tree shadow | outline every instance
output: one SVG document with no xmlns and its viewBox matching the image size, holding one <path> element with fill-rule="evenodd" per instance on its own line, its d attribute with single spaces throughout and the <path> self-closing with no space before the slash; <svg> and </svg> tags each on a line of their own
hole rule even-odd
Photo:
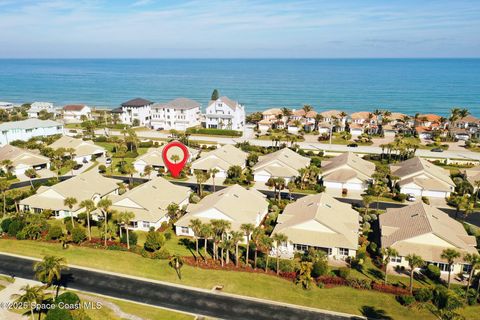
<svg viewBox="0 0 480 320">
<path fill-rule="evenodd" d="M 362 306 L 360 310 L 363 316 L 368 317 L 366 318 L 374 320 L 383 319 L 388 320 L 393 319 L 392 317 L 388 316 L 385 310 L 381 309 L 371 306 Z"/>
<path fill-rule="evenodd" d="M 196 260 L 197 258 L 195 250 L 195 242 L 190 240 L 190 239 L 185 238 L 181 238 L 177 243 L 183 246 L 189 250 L 190 253 Z"/>
<path fill-rule="evenodd" d="M 384 274 L 381 270 L 374 268 L 369 268 L 368 270 L 368 274 L 374 277 L 375 279 L 382 280 L 384 279 Z"/>
</svg>

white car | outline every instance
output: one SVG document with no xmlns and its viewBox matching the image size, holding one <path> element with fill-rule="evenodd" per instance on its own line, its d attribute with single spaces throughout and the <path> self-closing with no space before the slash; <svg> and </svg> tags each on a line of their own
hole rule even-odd
<svg viewBox="0 0 480 320">
<path fill-rule="evenodd" d="M 411 194 L 407 194 L 407 196 L 406 200 L 411 202 L 415 202 L 416 200 L 416 199 L 415 195 Z"/>
<path fill-rule="evenodd" d="M 106 158 L 105 163 L 107 164 L 111 164 L 112 163 L 112 159 L 110 158 Z"/>
</svg>

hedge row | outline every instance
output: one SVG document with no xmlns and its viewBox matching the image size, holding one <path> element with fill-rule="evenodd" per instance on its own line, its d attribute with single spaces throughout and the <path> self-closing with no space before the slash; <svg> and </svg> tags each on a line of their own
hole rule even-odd
<svg viewBox="0 0 480 320">
<path fill-rule="evenodd" d="M 223 129 L 205 128 L 188 128 L 185 133 L 194 134 L 217 135 L 226 136 L 233 136 L 240 137 L 242 136 L 242 132 L 234 130 Z"/>
</svg>

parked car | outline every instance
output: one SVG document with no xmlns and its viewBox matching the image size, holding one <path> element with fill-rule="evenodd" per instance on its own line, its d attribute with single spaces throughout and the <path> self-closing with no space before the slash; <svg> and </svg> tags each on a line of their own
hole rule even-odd
<svg viewBox="0 0 480 320">
<path fill-rule="evenodd" d="M 348 147 L 358 147 L 358 144 L 356 143 L 351 143 L 346 146 Z"/>
<path fill-rule="evenodd" d="M 112 163 L 112 159 L 110 158 L 106 158 L 105 163 L 107 164 L 111 164 Z"/>
<path fill-rule="evenodd" d="M 430 152 L 443 152 L 443 149 L 441 148 L 434 148 L 430 150 L 432 151 Z"/>
<path fill-rule="evenodd" d="M 78 170 L 84 165 L 80 164 L 77 164 L 73 167 L 74 170 Z"/>
<path fill-rule="evenodd" d="M 407 194 L 407 196 L 406 200 L 410 202 L 412 202 L 416 201 L 416 199 L 415 195 L 411 194 Z"/>
<path fill-rule="evenodd" d="M 85 158 L 81 161 L 85 164 L 89 163 L 87 162 L 89 161 Z"/>
</svg>

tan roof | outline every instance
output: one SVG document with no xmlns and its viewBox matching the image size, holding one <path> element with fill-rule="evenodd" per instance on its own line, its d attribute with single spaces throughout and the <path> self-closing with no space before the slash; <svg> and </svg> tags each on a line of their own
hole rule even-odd
<svg viewBox="0 0 480 320">
<path fill-rule="evenodd" d="M 82 104 L 77 104 L 75 105 L 65 105 L 63 108 L 64 111 L 80 111 L 87 106 Z"/>
<path fill-rule="evenodd" d="M 212 219 L 212 211 L 218 211 L 219 217 L 231 222 L 231 230 L 239 230 L 241 225 L 245 223 L 251 223 L 255 225 L 259 224 L 260 220 L 268 210 L 268 202 L 263 194 L 252 188 L 248 190 L 236 184 L 206 196 L 197 204 L 190 204 L 187 208 L 187 214 L 177 221 L 176 226 L 189 226 L 191 219 L 199 218 L 202 222 L 207 223 Z"/>
<path fill-rule="evenodd" d="M 346 182 L 352 178 L 356 177 L 362 181 L 366 181 L 370 179 L 375 170 L 375 165 L 372 163 L 361 158 L 357 155 L 351 152 L 347 152 L 325 162 L 325 165 L 322 166 L 323 176 L 324 181 L 339 182 Z"/>
<path fill-rule="evenodd" d="M 93 154 L 104 153 L 105 149 L 102 147 L 95 144 L 91 141 L 87 140 L 87 141 L 66 136 L 62 136 L 62 137 L 51 144 L 50 147 L 54 149 L 65 148 L 72 148 L 76 151 L 74 152 L 76 156 L 88 156 Z"/>
<path fill-rule="evenodd" d="M 305 117 L 310 118 L 314 118 L 318 113 L 316 111 L 312 110 L 310 111 L 305 114 Z"/>
<path fill-rule="evenodd" d="M 221 169 L 225 171 L 232 166 L 236 165 L 244 167 L 248 154 L 237 148 L 231 145 L 225 145 L 215 150 L 204 154 L 198 159 L 192 163 L 192 169 L 208 170 L 213 168 L 217 168 Z"/>
<path fill-rule="evenodd" d="M 434 114 L 422 114 L 418 116 L 418 120 L 419 118 L 420 120 L 424 118 L 428 121 L 431 122 L 439 122 L 441 118 L 441 116 Z"/>
<path fill-rule="evenodd" d="M 477 123 L 480 123 L 480 119 L 477 118 L 471 115 L 469 115 L 467 116 L 462 118 L 457 121 L 458 122 Z"/>
<path fill-rule="evenodd" d="M 8 144 L 0 148 L 0 162 L 5 160 L 11 160 L 14 167 L 20 166 L 18 165 L 33 166 L 42 165 L 50 162 L 49 158 L 43 156 L 39 154 L 34 153 L 28 150 L 25 150 Z"/>
<path fill-rule="evenodd" d="M 475 167 L 473 168 L 464 170 L 468 181 L 475 187 L 475 185 L 474 185 L 476 181 L 480 181 L 480 167 Z"/>
<path fill-rule="evenodd" d="M 282 233 L 288 236 L 288 240 L 294 243 L 328 248 L 337 247 L 347 248 L 356 250 L 358 246 L 359 216 L 358 212 L 352 209 L 349 204 L 342 203 L 325 193 L 306 196 L 294 202 L 287 205 L 283 213 L 279 215 L 276 226 L 273 233 Z"/>
<path fill-rule="evenodd" d="M 299 110 L 294 110 L 292 113 L 293 116 L 302 117 L 306 115 L 306 113 L 304 109 L 297 109 Z"/>
<path fill-rule="evenodd" d="M 263 115 L 275 115 L 282 114 L 282 110 L 279 108 L 272 108 L 268 109 L 262 112 Z"/>
<path fill-rule="evenodd" d="M 264 156 L 260 158 L 253 168 L 254 173 L 261 170 L 265 170 L 269 172 L 275 176 L 286 177 L 297 176 L 299 169 L 309 166 L 311 160 L 307 157 L 302 156 L 288 148 L 284 148 L 282 149 Z"/>
<path fill-rule="evenodd" d="M 139 163 L 143 162 L 147 165 L 155 166 L 159 166 L 163 167 L 164 163 L 162 154 L 166 144 L 165 144 L 157 148 L 151 148 L 143 155 L 137 158 L 134 163 Z M 172 148 L 167 151 L 167 156 L 170 157 L 174 154 L 179 156 L 183 160 L 183 153 L 180 148 Z M 195 149 L 190 148 L 186 147 L 189 152 L 189 161 L 193 160 L 198 155 L 199 151 Z"/>
<path fill-rule="evenodd" d="M 58 183 L 49 187 L 41 187 L 38 189 L 36 194 L 25 199 L 21 200 L 20 204 L 29 205 L 30 207 L 37 208 L 57 210 L 63 209 L 68 210 L 68 208 L 63 202 L 66 197 L 73 197 L 77 199 L 77 204 L 72 208 L 75 212 L 79 207 L 80 202 L 84 200 L 90 200 L 96 195 L 102 197 L 118 189 L 118 180 L 104 177 L 95 170 L 90 170 L 67 180 Z"/>
<path fill-rule="evenodd" d="M 388 116 L 385 117 L 388 118 L 391 120 L 403 120 L 407 115 L 402 113 L 394 112 L 392 113 Z"/>
<path fill-rule="evenodd" d="M 477 252 L 475 248 L 476 242 L 475 237 L 468 235 L 461 223 L 451 218 L 444 212 L 432 206 L 427 205 L 422 202 L 396 209 L 390 208 L 384 214 L 380 215 L 379 220 L 381 231 L 381 243 L 382 247 L 392 247 L 397 249 L 402 257 L 412 253 L 420 254 L 424 259 L 437 261 L 442 260 L 440 257 L 442 251 L 445 247 L 437 245 L 418 244 L 410 239 L 431 233 L 455 247 L 463 253 L 468 252 Z"/>
<path fill-rule="evenodd" d="M 334 117 L 341 118 L 340 114 L 341 114 L 342 111 L 336 110 L 328 110 L 320 113 L 324 118 L 330 118 Z"/>
<path fill-rule="evenodd" d="M 373 118 L 371 119 L 375 119 L 377 118 L 376 115 L 375 115 L 370 112 L 366 111 L 361 111 L 363 112 L 359 112 L 353 113 L 349 116 L 353 119 L 369 119 L 370 114 L 372 114 Z"/>
<path fill-rule="evenodd" d="M 425 189 L 434 190 L 442 190 L 449 191 L 451 186 L 452 187 L 456 186 L 450 177 L 450 172 L 423 159 L 418 157 L 414 157 L 405 161 L 401 162 L 396 165 L 391 166 L 391 170 L 392 174 L 400 178 L 400 186 L 413 181 L 418 184 L 425 186 Z M 438 188 L 443 186 L 443 190 Z"/>
<path fill-rule="evenodd" d="M 161 177 L 157 177 L 119 196 L 112 197 L 112 206 L 111 208 L 120 212 L 127 211 L 133 212 L 136 217 L 132 220 L 140 221 L 157 222 L 166 215 L 168 205 L 173 202 L 179 204 L 188 200 L 191 189 L 187 187 L 179 186 L 173 184 Z"/>
</svg>

